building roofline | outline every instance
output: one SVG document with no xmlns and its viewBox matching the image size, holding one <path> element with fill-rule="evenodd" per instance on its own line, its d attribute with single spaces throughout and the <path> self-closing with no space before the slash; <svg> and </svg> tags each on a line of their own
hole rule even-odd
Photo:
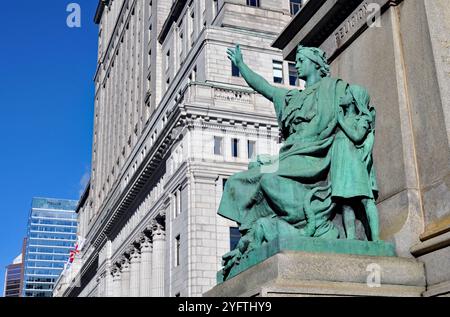
<svg viewBox="0 0 450 317">
<path fill-rule="evenodd" d="M 94 18 L 94 22 L 95 24 L 99 24 L 101 20 L 102 16 L 105 6 L 107 6 L 109 4 L 109 0 L 99 0 L 95 14 Z"/>
<path fill-rule="evenodd" d="M 90 189 L 90 180 L 89 180 L 83 193 L 79 200 L 79 201 L 75 210 L 76 213 L 78 213 L 80 209 L 84 206 L 85 202 L 86 202 L 89 195 Z"/>
</svg>

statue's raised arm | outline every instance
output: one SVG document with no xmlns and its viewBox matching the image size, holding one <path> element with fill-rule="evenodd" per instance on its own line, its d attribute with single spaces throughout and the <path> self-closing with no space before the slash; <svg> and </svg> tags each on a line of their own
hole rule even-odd
<svg viewBox="0 0 450 317">
<path fill-rule="evenodd" d="M 239 69 L 240 73 L 250 87 L 271 101 L 273 101 L 275 94 L 277 90 L 282 90 L 282 88 L 278 88 L 269 84 L 269 82 L 259 75 L 253 71 L 244 63 L 243 56 L 241 52 L 239 44 L 238 43 L 234 49 L 228 49 L 227 52 L 228 57 L 237 68 Z"/>
</svg>

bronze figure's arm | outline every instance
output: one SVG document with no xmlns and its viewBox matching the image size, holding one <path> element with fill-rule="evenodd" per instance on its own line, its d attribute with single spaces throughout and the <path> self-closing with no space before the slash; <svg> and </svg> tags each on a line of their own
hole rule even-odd
<svg viewBox="0 0 450 317">
<path fill-rule="evenodd" d="M 273 86 L 266 80 L 264 78 L 253 71 L 244 63 L 242 54 L 238 43 L 234 49 L 228 49 L 227 52 L 228 57 L 239 70 L 242 76 L 251 88 L 258 92 L 271 101 L 273 101 L 275 94 L 277 90 L 282 89 Z"/>
</svg>

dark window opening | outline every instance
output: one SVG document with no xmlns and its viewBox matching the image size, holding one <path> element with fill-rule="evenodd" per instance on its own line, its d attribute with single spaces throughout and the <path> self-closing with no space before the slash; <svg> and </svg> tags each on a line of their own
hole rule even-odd
<svg viewBox="0 0 450 317">
<path fill-rule="evenodd" d="M 297 14 L 300 10 L 301 9 L 303 0 L 290 0 L 290 11 L 292 15 L 293 15 Z"/>
<path fill-rule="evenodd" d="M 247 0 L 247 4 L 248 6 L 259 7 L 260 5 L 260 1 L 258 0 Z"/>
<path fill-rule="evenodd" d="M 233 157 L 238 157 L 238 148 L 239 140 L 235 138 L 232 138 L 231 143 L 232 158 Z"/>
<path fill-rule="evenodd" d="M 180 239 L 180 235 L 179 235 L 174 239 L 176 240 L 175 253 L 175 266 L 179 266 L 180 264 L 180 245 L 181 247 Z"/>
<path fill-rule="evenodd" d="M 299 86 L 299 82 L 298 73 L 294 63 L 289 63 L 289 84 L 292 86 Z"/>
<path fill-rule="evenodd" d="M 232 76 L 234 77 L 238 77 L 242 76 L 240 74 L 240 72 L 237 66 L 232 62 L 231 61 L 232 72 Z"/>
<path fill-rule="evenodd" d="M 236 248 L 239 241 L 241 237 L 241 235 L 238 227 L 230 227 L 230 250 L 234 250 Z"/>
</svg>

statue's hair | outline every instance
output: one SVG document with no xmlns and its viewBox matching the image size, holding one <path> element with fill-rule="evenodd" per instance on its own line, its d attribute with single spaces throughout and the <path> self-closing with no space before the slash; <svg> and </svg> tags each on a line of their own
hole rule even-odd
<svg viewBox="0 0 450 317">
<path fill-rule="evenodd" d="M 311 47 L 307 47 L 300 45 L 298 45 L 297 50 L 297 54 L 300 54 L 306 57 L 320 67 L 319 68 L 319 69 L 321 77 L 326 77 L 330 76 L 330 67 L 327 60 L 326 53 L 320 49 L 319 48 Z"/>
</svg>

